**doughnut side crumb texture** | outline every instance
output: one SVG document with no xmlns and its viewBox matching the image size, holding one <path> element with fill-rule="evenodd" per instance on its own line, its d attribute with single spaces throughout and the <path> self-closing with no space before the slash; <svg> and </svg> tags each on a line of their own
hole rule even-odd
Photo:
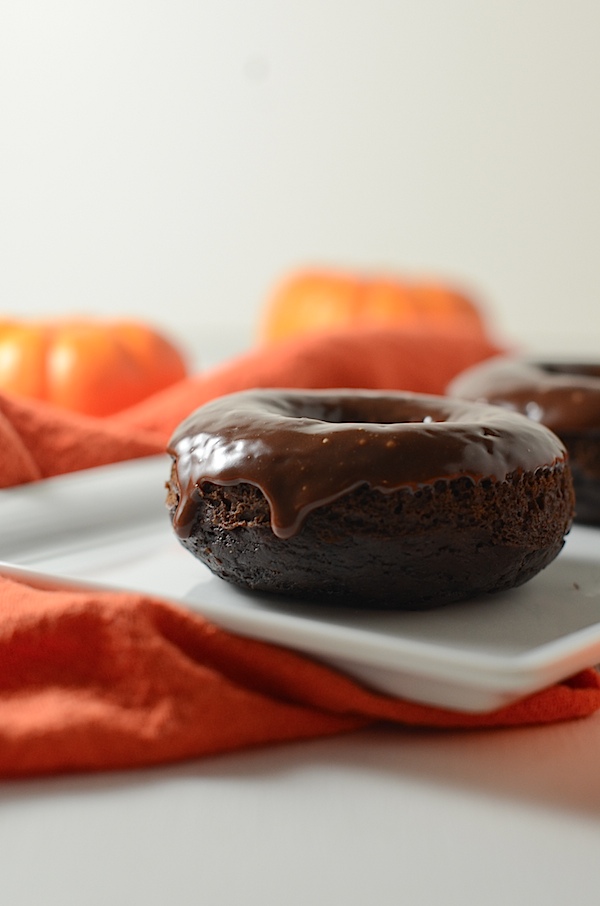
<svg viewBox="0 0 600 906">
<path fill-rule="evenodd" d="M 442 480 L 413 492 L 406 488 L 384 494 L 365 485 L 310 513 L 297 534 L 283 541 L 271 531 L 269 503 L 259 489 L 245 482 L 227 487 L 207 482 L 197 492 L 197 514 L 188 538 L 180 538 L 182 544 L 217 575 L 245 589 L 291 596 L 317 602 L 375 609 L 427 609 L 477 595 L 508 589 L 523 584 L 550 563 L 560 551 L 571 523 L 573 511 L 573 488 L 568 464 L 563 462 L 531 472 L 515 473 L 500 482 L 487 479 L 475 483 L 469 478 Z M 179 498 L 174 468 L 169 485 L 167 503 L 173 519 Z"/>
</svg>

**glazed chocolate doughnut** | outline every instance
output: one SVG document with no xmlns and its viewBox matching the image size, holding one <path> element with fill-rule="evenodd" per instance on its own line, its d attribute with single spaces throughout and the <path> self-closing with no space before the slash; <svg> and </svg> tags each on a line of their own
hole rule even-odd
<svg viewBox="0 0 600 906">
<path fill-rule="evenodd" d="M 559 553 L 572 519 L 574 493 L 564 445 L 545 427 L 497 407 L 422 395 L 349 390 L 329 391 L 253 390 L 222 397 L 200 408 L 178 427 L 168 447 L 173 460 L 167 500 L 174 529 L 182 544 L 219 576 L 244 588 L 366 608 L 420 609 L 519 585 L 544 568 Z"/>
<path fill-rule="evenodd" d="M 576 499 L 575 519 L 583 523 L 600 524 L 600 364 L 564 362 L 534 362 L 504 358 L 495 358 L 465 371 L 451 383 L 447 393 L 454 397 L 484 401 L 509 408 L 545 425 L 560 437 L 568 450 L 573 478 Z"/>
</svg>

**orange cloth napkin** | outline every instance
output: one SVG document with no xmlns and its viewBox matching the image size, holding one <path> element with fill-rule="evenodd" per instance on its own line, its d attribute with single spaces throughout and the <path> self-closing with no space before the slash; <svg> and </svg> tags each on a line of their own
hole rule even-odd
<svg viewBox="0 0 600 906">
<path fill-rule="evenodd" d="M 73 414 L 36 401 L 0 394 L 0 488 L 72 471 L 162 452 L 170 435 L 179 422 L 198 406 L 219 395 L 253 387 L 285 387 L 308 388 L 359 387 L 378 389 L 400 389 L 441 394 L 451 379 L 463 369 L 500 351 L 498 347 L 480 337 L 450 337 L 431 333 L 372 329 L 359 332 L 347 331 L 293 341 L 254 350 L 214 370 L 185 379 L 129 409 L 108 418 L 96 418 Z"/>
<path fill-rule="evenodd" d="M 585 716 L 600 708 L 600 683 L 593 669 L 491 715 L 466 715 L 418 705 L 375 693 L 326 667 L 285 649 L 235 636 L 170 603 L 138 594 L 35 587 L 0 575 L 0 775 L 17 776 L 72 770 L 94 770 L 155 764 L 249 746 L 344 732 L 382 720 L 407 725 L 446 728 L 471 728 L 541 723 Z M 160 452 L 176 424 L 198 405 L 220 394 L 254 386 L 363 387 L 441 393 L 454 374 L 499 350 L 486 341 L 384 331 L 372 331 L 303 339 L 273 348 L 256 350 L 207 374 L 194 376 L 117 416 L 100 420 L 78 416 L 16 397 L 0 396 L 0 482 L 4 487 L 74 470 Z"/>
<path fill-rule="evenodd" d="M 22 776 L 70 770 L 101 770 L 158 764 L 245 747 L 343 733 L 380 721 L 423 727 L 456 728 L 503 727 L 584 717 L 600 707 L 600 683 L 594 670 L 489 715 L 467 715 L 415 704 L 371 692 L 335 671 L 285 649 L 231 634 L 169 603 L 140 594 L 41 589 L 0 577 L 0 776 Z"/>
</svg>

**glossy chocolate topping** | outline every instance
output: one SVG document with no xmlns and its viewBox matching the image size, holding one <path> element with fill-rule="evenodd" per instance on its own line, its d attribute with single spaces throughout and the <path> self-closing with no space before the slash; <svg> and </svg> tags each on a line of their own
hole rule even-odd
<svg viewBox="0 0 600 906">
<path fill-rule="evenodd" d="M 600 365 L 588 363 L 537 363 L 498 357 L 467 370 L 452 382 L 447 392 L 453 397 L 483 401 L 507 407 L 545 425 L 561 436 L 573 433 L 600 433 Z"/>
<path fill-rule="evenodd" d="M 414 489 L 437 480 L 466 476 L 477 482 L 487 477 L 500 482 L 513 472 L 529 472 L 565 460 L 565 447 L 549 430 L 521 416 L 492 406 L 423 395 L 349 390 L 318 391 L 256 390 L 224 396 L 200 408 L 176 429 L 168 448 L 175 461 L 179 503 L 173 524 L 179 535 L 186 538 L 193 526 L 198 499 L 197 490 L 205 481 L 227 486 L 243 482 L 259 487 L 269 502 L 273 533 L 285 539 L 297 532 L 305 516 L 311 511 L 364 484 L 383 492 L 409 487 Z"/>
</svg>

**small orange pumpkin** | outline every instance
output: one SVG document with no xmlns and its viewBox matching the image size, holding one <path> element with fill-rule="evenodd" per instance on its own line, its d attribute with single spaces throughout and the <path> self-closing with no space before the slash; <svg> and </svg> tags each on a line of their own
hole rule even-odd
<svg viewBox="0 0 600 906">
<path fill-rule="evenodd" d="M 42 321 L 0 320 L 0 389 L 51 403 L 76 412 L 97 416 L 107 416 L 136 403 L 186 376 L 187 369 L 181 352 L 161 334 L 141 322 L 122 320 L 103 321 L 82 318 Z"/>
<path fill-rule="evenodd" d="M 361 275 L 323 270 L 306 270 L 294 274 L 279 285 L 266 305 L 261 328 L 261 338 L 270 343 L 303 333 L 353 327 L 371 327 L 380 326 L 422 328 L 483 338 L 487 334 L 480 314 L 473 302 L 461 293 L 440 282 L 429 281 L 411 282 L 384 276 L 365 277 Z"/>
</svg>

